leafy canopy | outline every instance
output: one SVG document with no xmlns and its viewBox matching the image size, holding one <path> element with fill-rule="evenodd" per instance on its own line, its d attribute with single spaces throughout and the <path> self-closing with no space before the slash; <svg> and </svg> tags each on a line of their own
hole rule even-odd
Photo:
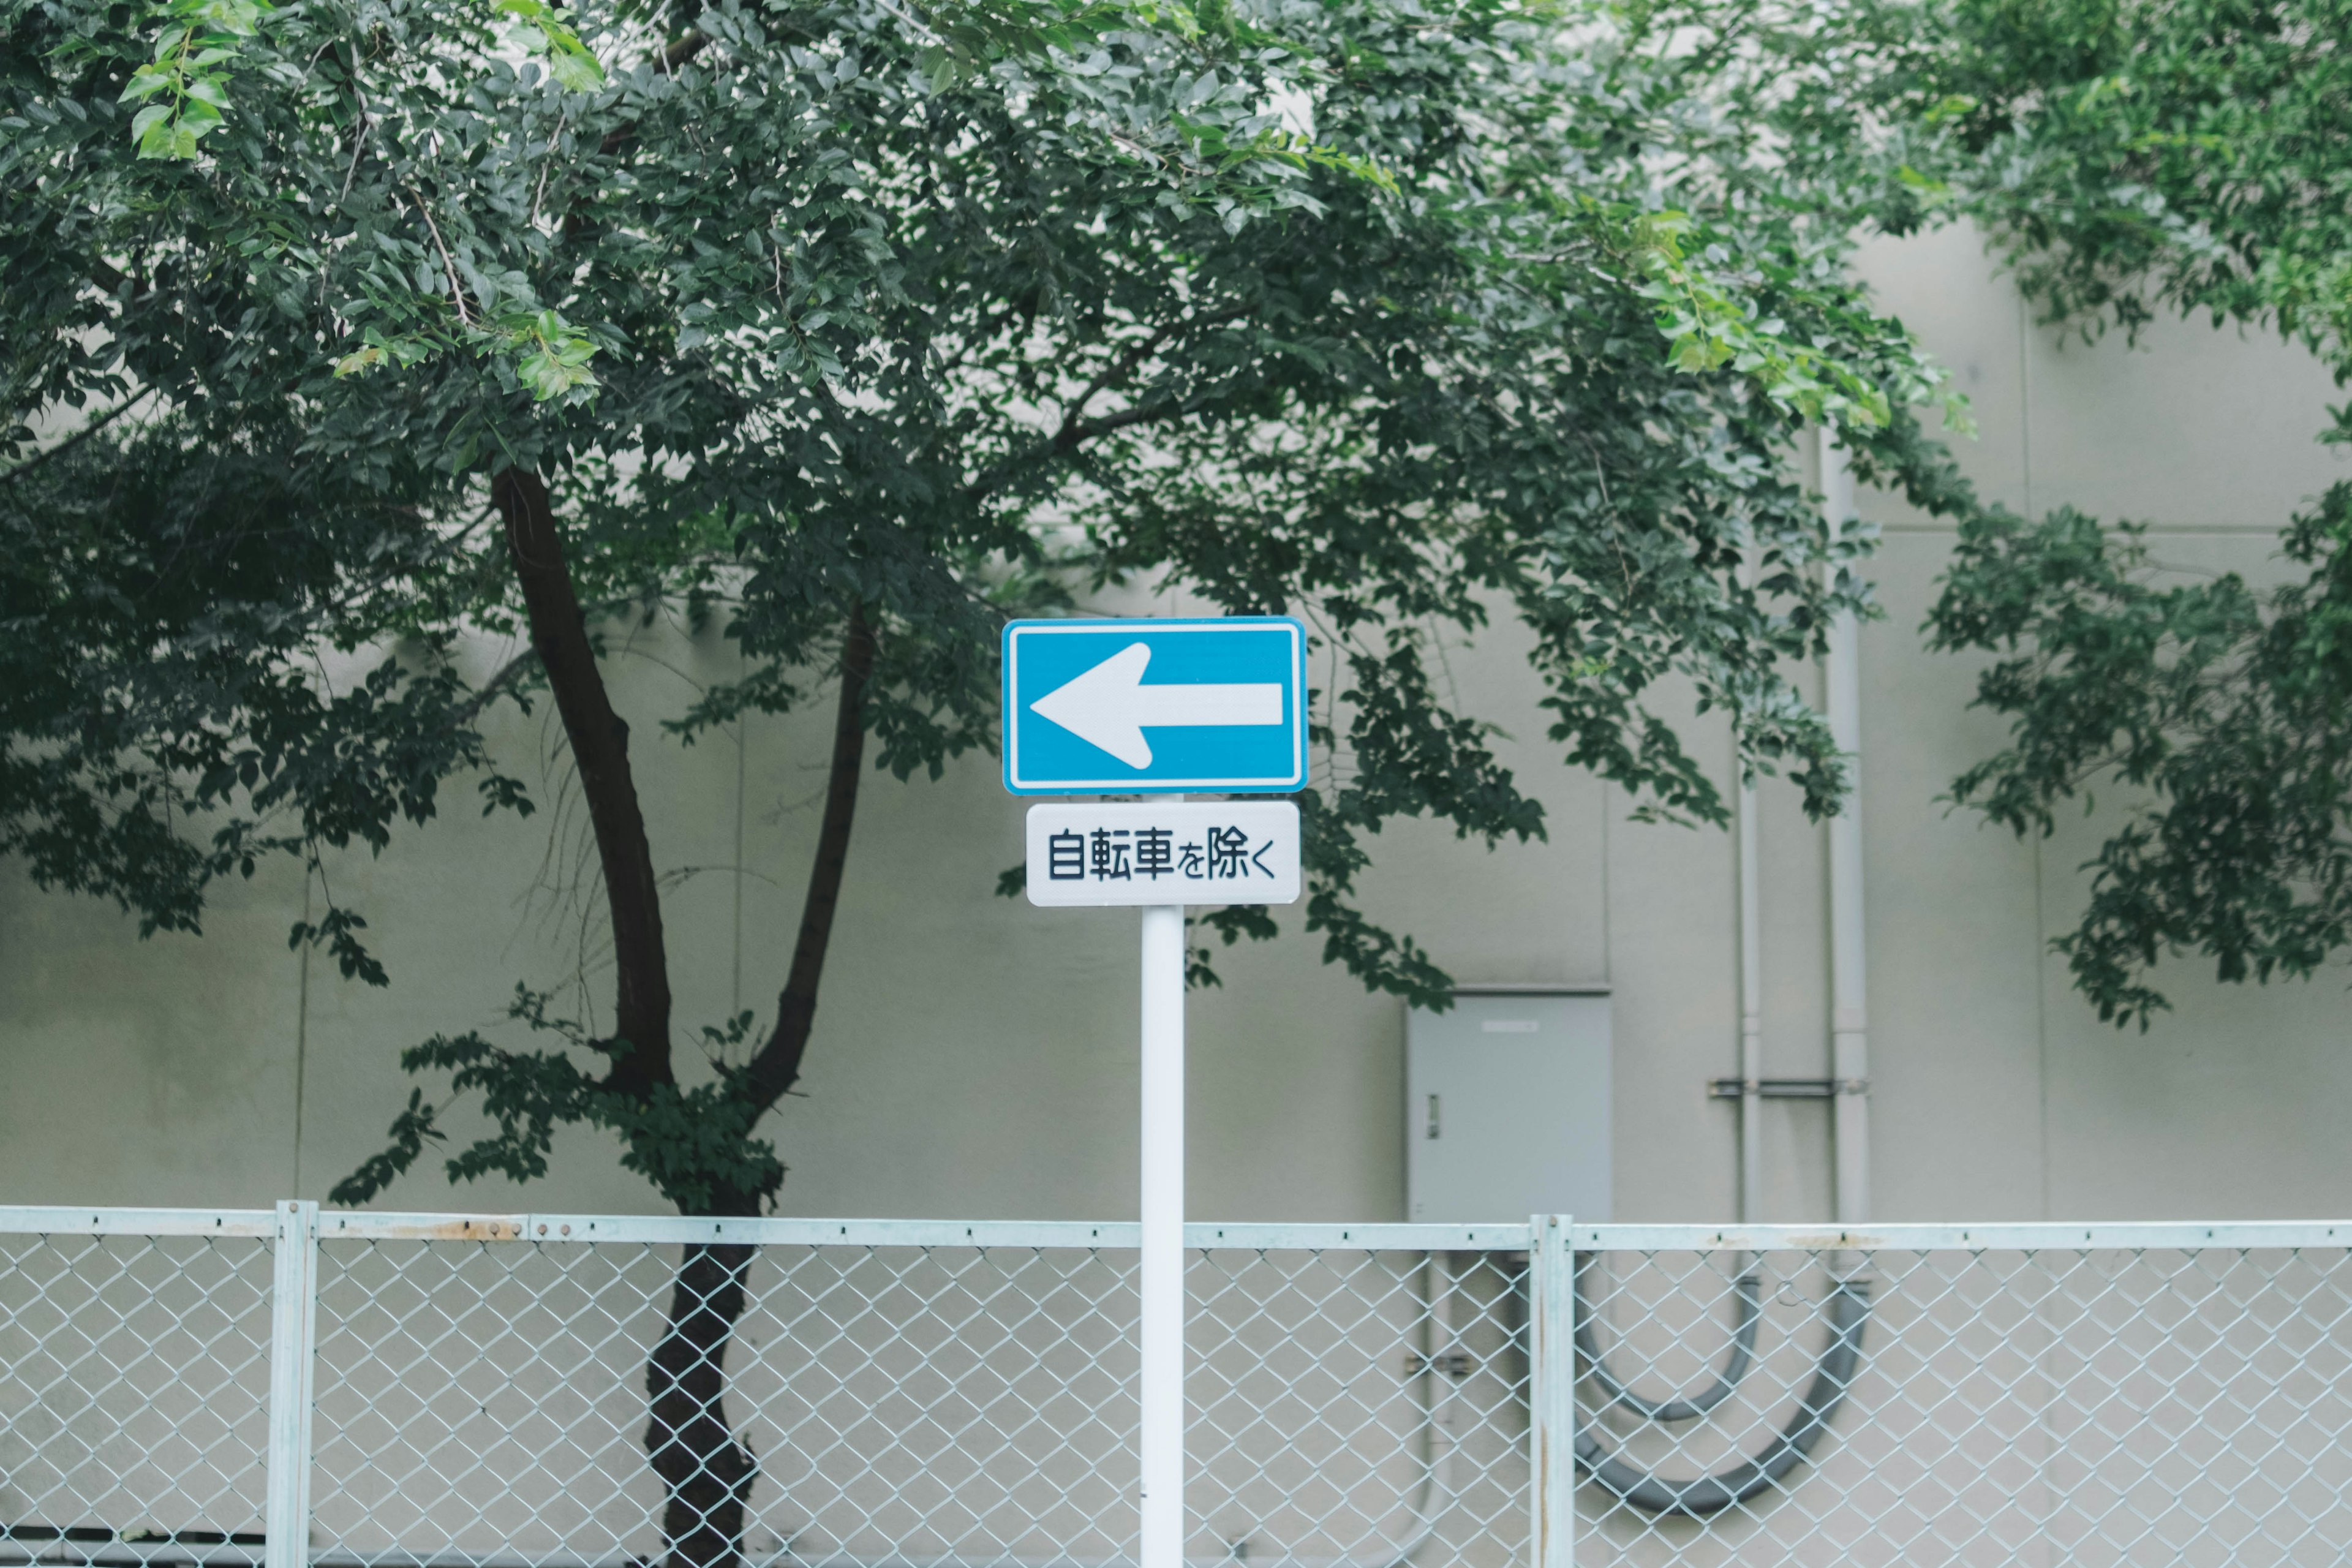
<svg viewBox="0 0 2352 1568">
<path fill-rule="evenodd" d="M 2352 485 L 2338 483 L 2286 522 L 2282 543 L 2289 581 L 2274 588 L 2167 570 L 2137 526 L 2107 527 L 2069 510 L 2032 521 L 1981 509 L 1964 521 L 1954 564 L 1927 625 L 1934 647 L 1992 654 L 1977 702 L 2011 719 L 2011 744 L 1958 780 L 1954 796 L 2019 833 L 2053 831 L 2058 808 L 2105 789 L 2127 803 L 2126 820 L 2089 863 L 2091 896 L 2080 923 L 2055 942 L 2101 1016 L 2143 1026 L 2168 1004 L 2148 973 L 2165 957 L 2202 952 L 2228 982 L 2312 973 L 2352 944 Z M 1847 24 L 1885 63 L 1864 91 L 1888 133 L 1871 151 L 1883 210 L 1912 222 L 1965 214 L 1985 226 L 2048 315 L 2093 334 L 2113 326 L 2133 333 L 2165 310 L 2279 331 L 2352 377 L 2352 8 L 2339 0 L 1935 0 L 1859 7 Z M 2335 410 L 2322 441 L 2352 441 L 2352 405 Z"/>
<path fill-rule="evenodd" d="M 478 738 L 488 705 L 583 696 L 551 681 L 511 510 L 524 475 L 546 495 L 558 554 L 593 626 L 630 616 L 716 616 L 743 655 L 742 675 L 644 728 L 686 742 L 747 711 L 784 712 L 831 694 L 881 767 L 908 779 L 991 742 L 996 626 L 1122 582 L 1178 585 L 1227 610 L 1301 613 L 1319 639 L 1306 925 L 1365 984 L 1437 1003 L 1448 978 L 1418 942 L 1368 918 L 1354 891 L 1386 823 L 1427 816 L 1490 846 L 1542 833 L 1543 815 L 1432 666 L 1435 642 L 1517 621 L 1545 681 L 1548 741 L 1662 817 L 1722 822 L 1724 797 L 1676 729 L 1688 700 L 1730 714 L 1742 768 L 1784 770 L 1826 812 L 1844 776 L 1826 729 L 1781 673 L 1868 595 L 1853 568 L 1867 534 L 1827 530 L 1788 461 L 1807 422 L 1833 423 L 1866 472 L 1946 505 L 1951 479 L 1911 411 L 1939 382 L 1901 328 L 1872 312 L 1843 265 L 1858 196 L 1790 155 L 1772 117 L 1825 76 L 1793 77 L 1748 8 L 1264 4 L 1143 8 L 720 3 L 679 16 L 388 0 L 256 9 L 246 30 L 68 0 L 8 0 L 13 135 L 0 154 L 7 411 L 21 465 L 0 480 L 0 519 L 37 547 L 9 558 L 9 626 L 28 704 L 9 710 L 0 837 L 48 881 L 120 897 L 158 925 L 194 926 L 207 879 L 274 850 L 306 858 L 328 912 L 294 932 L 380 984 L 360 915 L 333 900 L 324 852 L 433 816 L 447 778 L 478 773 L 486 810 L 530 807 Z M 783 1174 L 758 1124 L 797 1069 L 775 1047 L 815 994 L 798 960 L 765 1044 L 748 1016 L 701 1029 L 696 1072 L 674 1073 L 667 1026 L 620 1037 L 588 992 L 519 988 L 513 1019 L 537 1047 L 467 1032 L 414 1047 L 409 1068 L 484 1105 L 494 1131 L 449 1160 L 452 1176 L 540 1174 L 558 1128 L 585 1121 L 620 1133 L 626 1163 L 688 1210 L 758 1205 Z M 423 1089 L 342 1198 L 377 1192 L 443 1135 Z M 1273 933 L 1264 910 L 1206 912 L 1224 942 Z M 45 454 L 31 431 L 78 409 L 82 437 Z M 503 665 L 482 655 L 527 626 L 535 643 Z"/>
</svg>

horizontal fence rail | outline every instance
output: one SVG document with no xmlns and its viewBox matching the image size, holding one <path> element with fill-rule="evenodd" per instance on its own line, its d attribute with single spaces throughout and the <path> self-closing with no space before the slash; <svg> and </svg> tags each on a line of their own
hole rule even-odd
<svg viewBox="0 0 2352 1568">
<path fill-rule="evenodd" d="M 291 1203 L 266 1211 L 0 1208 L 0 1563 L 373 1568 L 1108 1568 L 1136 1559 L 1135 1224 L 331 1213 Z M 1337 1568 L 1573 1568 L 1573 1564 L 2336 1564 L 2352 1552 L 2352 1223 L 1825 1226 L 1580 1226 L 1566 1217 L 1498 1226 L 1190 1225 L 1186 1556 L 1197 1563 Z"/>
</svg>

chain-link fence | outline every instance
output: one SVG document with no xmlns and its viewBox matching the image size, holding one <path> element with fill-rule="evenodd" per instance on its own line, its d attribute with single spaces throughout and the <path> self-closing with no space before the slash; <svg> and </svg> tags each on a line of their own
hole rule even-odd
<svg viewBox="0 0 2352 1568">
<path fill-rule="evenodd" d="M 723 1526 L 680 1557 L 776 1568 L 1107 1568 L 1136 1559 L 1134 1226 L 348 1215 L 289 1205 L 274 1213 L 0 1210 L 0 1562 L 339 1568 L 625 1568 L 671 1553 L 685 1517 Z M 2352 1226 L 2127 1226 L 1887 1227 L 1862 1236 L 1791 1227 L 1573 1226 L 1564 1220 L 1511 1226 L 1191 1226 L 1187 1557 L 1194 1563 L 1332 1568 L 1572 1568 L 1573 1563 L 2336 1563 L 2352 1555 Z M 696 1385 L 694 1361 L 724 1342 L 724 1375 Z M 700 1388 L 685 1421 L 655 1395 Z"/>
<path fill-rule="evenodd" d="M 1587 1470 L 1617 1464 L 1582 1485 L 1588 1562 L 2049 1565 L 2343 1563 L 2352 1549 L 2352 1268 L 2336 1226 L 2322 1226 L 1897 1227 L 1872 1235 L 1867 1252 L 1785 1232 L 1730 1247 L 1699 1247 L 1680 1228 L 1577 1227 Z M 1626 1482 L 1630 1472 L 1675 1478 L 1682 1507 L 1659 1510 Z M 1679 1393 L 1704 1413 L 1644 1411 L 1642 1403 Z"/>
<path fill-rule="evenodd" d="M 263 1542 L 272 1332 L 272 1215 L 243 1214 L 197 1227 L 183 1216 L 85 1211 L 0 1211 L 0 1552 L 59 1561 L 247 1560 Z"/>
</svg>

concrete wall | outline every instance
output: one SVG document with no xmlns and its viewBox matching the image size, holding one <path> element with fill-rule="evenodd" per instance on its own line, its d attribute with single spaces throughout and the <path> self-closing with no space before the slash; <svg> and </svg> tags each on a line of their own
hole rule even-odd
<svg viewBox="0 0 2352 1568">
<path fill-rule="evenodd" d="M 2162 976 L 2179 1008 L 2144 1037 L 2099 1025 L 2043 948 L 2076 906 L 2097 821 L 2022 845 L 1938 804 L 1952 775 L 1999 742 L 1999 725 L 1966 709 L 1971 668 L 1922 650 L 1916 628 L 1948 550 L 1948 531 L 1869 497 L 1887 536 L 1875 569 L 1889 616 L 1864 632 L 1863 722 L 1877 1217 L 1893 1220 L 2352 1214 L 2352 1173 L 2334 1131 L 2352 1109 L 2352 1064 L 2339 982 L 2227 989 L 2185 961 Z M 527 823 L 475 816 L 461 784 L 440 822 L 331 868 L 336 896 L 362 909 L 395 983 L 373 992 L 285 946 L 305 890 L 283 868 L 223 890 L 204 935 L 142 942 L 111 908 L 0 884 L 0 1202 L 250 1204 L 324 1191 L 373 1147 L 407 1093 L 395 1054 L 433 1033 L 495 1026 L 517 981 L 553 990 L 589 965 L 584 1007 L 599 994 L 583 821 L 558 800 L 545 710 L 498 739 L 551 805 Z M 1044 1217 L 1125 1215 L 1135 1207 L 1135 919 L 1126 912 L 1042 911 L 991 895 L 995 874 L 1020 856 L 1020 809 L 979 757 L 936 783 L 868 782 L 804 1090 L 774 1115 L 787 1213 Z M 1722 833 L 1631 825 L 1612 791 L 1547 756 L 1534 680 L 1507 630 L 1447 656 L 1474 705 L 1517 736 L 1503 750 L 1550 811 L 1549 842 L 1488 854 L 1410 825 L 1382 837 L 1369 900 L 1467 981 L 1606 982 L 1614 989 L 1617 1218 L 1727 1219 L 1735 1203 L 1734 1111 L 1704 1086 L 1734 1068 L 1738 1022 L 1732 840 Z M 2088 347 L 2032 326 L 1971 237 L 1957 232 L 1868 253 L 1882 296 L 1956 370 L 1983 427 L 1962 458 L 1989 493 L 2025 509 L 2065 503 L 2150 521 L 2168 560 L 2263 574 L 2288 509 L 2344 471 L 2312 438 L 2333 385 L 2314 362 L 2277 345 L 2168 322 L 2136 353 L 2116 340 Z M 1220 1218 L 1389 1219 L 1403 1215 L 1402 1013 L 1322 964 L 1291 912 L 1280 943 L 1231 952 L 1192 1011 L 1191 1211 Z M 667 904 L 681 1032 L 774 1002 L 814 830 L 825 721 L 761 721 L 683 751 L 637 724 L 656 858 L 680 879 Z M 1785 784 L 1765 786 L 1763 831 L 1767 1070 L 1779 1077 L 1827 1071 L 1824 847 Z M 435 1169 L 408 1178 L 388 1200 L 402 1207 L 658 1209 L 597 1137 L 571 1133 L 544 1184 L 449 1189 Z M 1817 1218 L 1831 1208 L 1825 1103 L 1778 1101 L 1765 1106 L 1766 1219 Z M 618 706 L 644 721 L 729 666 L 723 644 L 657 627 L 612 660 Z M 1699 749 L 1727 779 L 1724 737 L 1695 724 Z"/>
</svg>

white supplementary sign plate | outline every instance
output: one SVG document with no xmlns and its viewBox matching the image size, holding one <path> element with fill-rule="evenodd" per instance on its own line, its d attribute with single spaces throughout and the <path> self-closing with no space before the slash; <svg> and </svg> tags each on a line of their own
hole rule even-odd
<svg viewBox="0 0 2352 1568">
<path fill-rule="evenodd" d="M 1256 802 L 1134 804 L 1043 803 L 1029 808 L 1026 827 L 1026 879 L 1029 901 L 1043 907 L 1257 904 L 1294 903 L 1300 895 L 1300 831 L 1297 806 L 1289 801 Z"/>
</svg>

